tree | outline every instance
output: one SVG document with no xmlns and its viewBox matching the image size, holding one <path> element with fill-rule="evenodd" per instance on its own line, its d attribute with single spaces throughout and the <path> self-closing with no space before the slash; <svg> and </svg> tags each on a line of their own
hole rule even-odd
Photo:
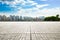
<svg viewBox="0 0 60 40">
<path fill-rule="evenodd" d="M 43 20 L 45 21 L 60 21 L 59 15 L 57 14 L 56 16 L 53 16 L 47 17 Z"/>
<path fill-rule="evenodd" d="M 57 14 L 56 17 L 59 18 L 59 14 Z"/>
</svg>

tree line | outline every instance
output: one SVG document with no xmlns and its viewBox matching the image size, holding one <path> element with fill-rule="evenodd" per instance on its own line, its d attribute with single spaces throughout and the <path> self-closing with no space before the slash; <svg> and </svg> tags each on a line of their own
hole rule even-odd
<svg viewBox="0 0 60 40">
<path fill-rule="evenodd" d="M 44 21 L 60 21 L 60 18 L 58 13 L 56 16 L 53 16 L 45 17 Z"/>
</svg>

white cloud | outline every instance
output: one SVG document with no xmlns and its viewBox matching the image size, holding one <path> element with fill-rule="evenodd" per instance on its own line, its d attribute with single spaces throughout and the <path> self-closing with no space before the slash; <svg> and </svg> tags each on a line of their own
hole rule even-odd
<svg viewBox="0 0 60 40">
<path fill-rule="evenodd" d="M 43 1 L 49 1 L 47 0 L 40 0 Z"/>
<path fill-rule="evenodd" d="M 13 14 L 12 12 L 12 15 L 17 15 L 30 16 L 42 16 L 40 15 L 45 16 L 53 15 L 60 14 L 60 8 L 53 8 L 47 9 L 49 8 L 45 9 L 39 9 L 45 7 L 45 6 L 49 6 L 49 4 L 43 4 L 41 5 L 33 1 L 29 0 L 26 1 L 22 0 L 16 0 L 13 2 L 8 2 L 6 1 L 4 2 L 11 5 L 9 6 L 16 7 L 15 5 L 19 3 L 23 5 L 23 6 L 29 3 L 31 4 L 29 5 L 35 5 L 35 7 L 27 9 L 22 9 L 22 7 L 21 7 L 17 9 L 21 9 L 19 11 Z M 11 15 L 7 13 L 6 13 L 4 14 Z M 41 0 L 44 1 L 48 1 L 46 0 Z M 3 13 L 2 12 L 2 14 L 3 14 Z"/>
<path fill-rule="evenodd" d="M 35 6 L 38 8 L 41 8 L 49 5 L 47 4 L 39 5 L 41 4 Z"/>
<path fill-rule="evenodd" d="M 58 8 L 49 8 L 51 9 L 46 8 L 41 10 L 36 8 L 28 9 L 22 9 L 19 11 L 15 13 L 10 14 L 6 13 L 1 13 L 1 15 L 17 15 L 21 16 L 19 15 L 24 16 L 29 16 L 33 17 L 44 16 L 50 16 L 58 14 L 60 15 L 60 8 L 56 7 Z"/>
<path fill-rule="evenodd" d="M 48 6 L 48 4 L 45 4 L 41 5 L 31 0 L 26 0 L 28 1 L 22 0 L 16 0 L 12 1 L 5 1 L 3 2 L 2 0 L 3 5 L 5 2 L 6 4 L 11 6 L 12 7 L 17 7 L 16 4 L 20 4 L 24 6 L 28 4 L 32 6 L 34 5 L 39 8 L 41 7 Z"/>
<path fill-rule="evenodd" d="M 34 13 L 38 16 L 41 15 L 46 16 L 50 16 L 58 14 L 60 15 L 60 8 L 52 8 L 48 9 L 49 8 L 46 9 L 38 10 Z"/>
<path fill-rule="evenodd" d="M 31 9 L 23 9 L 17 12 L 19 13 L 17 15 L 30 16 L 34 17 L 39 16 L 50 16 L 58 14 L 60 15 L 60 8 L 56 8 L 46 9 L 42 9 L 42 10 L 35 8 Z M 35 11 L 32 11 L 33 10 Z"/>
</svg>

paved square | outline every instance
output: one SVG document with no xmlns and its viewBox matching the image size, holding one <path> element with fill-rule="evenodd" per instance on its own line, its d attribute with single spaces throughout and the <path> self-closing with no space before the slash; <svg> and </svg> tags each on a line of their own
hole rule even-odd
<svg viewBox="0 0 60 40">
<path fill-rule="evenodd" d="M 0 40 L 60 40 L 60 22 L 0 22 Z"/>
</svg>

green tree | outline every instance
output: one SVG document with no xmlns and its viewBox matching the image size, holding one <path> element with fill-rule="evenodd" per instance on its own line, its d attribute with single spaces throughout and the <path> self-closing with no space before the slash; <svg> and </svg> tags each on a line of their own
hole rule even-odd
<svg viewBox="0 0 60 40">
<path fill-rule="evenodd" d="M 56 16 L 53 16 L 47 17 L 43 20 L 45 21 L 60 21 L 59 15 L 57 14 Z"/>
</svg>

